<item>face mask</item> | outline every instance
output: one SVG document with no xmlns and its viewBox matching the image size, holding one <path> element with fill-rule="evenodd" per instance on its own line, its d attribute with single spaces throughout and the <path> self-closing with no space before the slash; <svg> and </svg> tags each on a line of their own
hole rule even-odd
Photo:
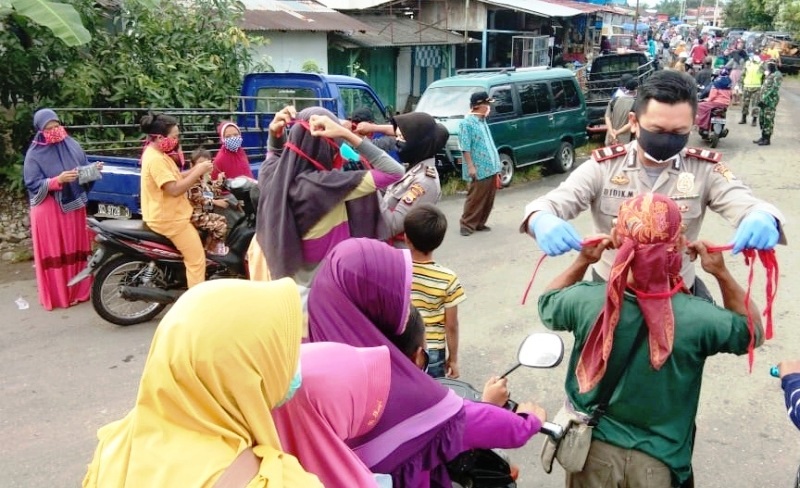
<svg viewBox="0 0 800 488">
<path fill-rule="evenodd" d="M 301 364 L 298 358 L 298 364 L 297 369 L 290 383 L 289 388 L 286 394 L 282 400 L 278 402 L 275 408 L 279 407 L 291 400 L 296 393 L 300 388 L 302 384 Z"/>
<path fill-rule="evenodd" d="M 174 151 L 178 145 L 178 140 L 168 137 L 162 137 L 156 141 L 156 145 L 158 149 L 162 152 L 166 154 L 170 153 Z"/>
<path fill-rule="evenodd" d="M 43 136 L 46 144 L 54 144 L 62 142 L 67 136 L 66 128 L 60 125 L 55 127 L 41 131 Z"/>
<path fill-rule="evenodd" d="M 243 143 L 243 137 L 238 135 L 234 136 L 228 137 L 224 139 L 224 144 L 226 149 L 231 152 L 235 152 L 239 150 Z"/>
<path fill-rule="evenodd" d="M 640 123 L 637 137 L 638 143 L 649 159 L 659 164 L 662 164 L 675 156 L 686 146 L 690 134 L 658 133 L 650 132 L 643 128 Z"/>
<path fill-rule="evenodd" d="M 342 143 L 340 147 L 340 155 L 345 159 L 349 161 L 359 161 L 360 157 L 358 153 L 347 143 Z"/>
<path fill-rule="evenodd" d="M 332 167 L 328 168 L 320 162 L 307 154 L 295 144 L 290 142 L 286 142 L 284 147 L 297 154 L 311 163 L 314 167 L 320 171 L 340 170 L 344 167 L 347 160 L 342 154 L 341 148 L 333 139 L 322 137 L 335 151 L 332 163 Z M 310 127 L 307 121 L 299 120 L 296 123 L 302 126 L 308 131 L 310 131 Z"/>
</svg>

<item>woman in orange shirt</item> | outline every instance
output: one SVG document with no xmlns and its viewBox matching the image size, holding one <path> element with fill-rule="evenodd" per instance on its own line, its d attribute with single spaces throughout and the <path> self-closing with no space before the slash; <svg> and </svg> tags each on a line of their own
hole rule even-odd
<svg viewBox="0 0 800 488">
<path fill-rule="evenodd" d="M 193 208 L 187 196 L 187 191 L 205 174 L 212 170 L 213 164 L 209 161 L 199 163 L 187 171 L 179 172 L 178 165 L 183 163 L 183 156 L 179 147 L 179 130 L 176 118 L 162 114 L 149 114 L 142 118 L 140 123 L 142 131 L 147 134 L 147 144 L 142 156 L 141 183 L 141 201 L 143 220 L 150 229 L 169 238 L 183 256 L 186 272 L 187 285 L 189 288 L 205 280 L 205 251 L 198 232 L 191 222 Z"/>
</svg>

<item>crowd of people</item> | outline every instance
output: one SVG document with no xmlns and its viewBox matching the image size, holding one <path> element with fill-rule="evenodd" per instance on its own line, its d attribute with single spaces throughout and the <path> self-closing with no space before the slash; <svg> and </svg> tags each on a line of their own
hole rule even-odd
<svg viewBox="0 0 800 488">
<path fill-rule="evenodd" d="M 548 416 L 540 406 L 523 402 L 515 413 L 503 408 L 509 397 L 505 380 L 489 378 L 480 403 L 461 398 L 433 378 L 459 378 L 458 307 L 468 296 L 456 273 L 433 258 L 447 231 L 448 220 L 436 206 L 441 190 L 433 158 L 447 141 L 448 131 L 427 114 L 402 114 L 383 127 L 361 114 L 358 120 L 340 120 L 326 109 L 285 107 L 269 125 L 268 155 L 258 172 L 259 212 L 249 254 L 250 280 L 205 280 L 205 251 L 222 252 L 226 218 L 212 212 L 234 206 L 214 183 L 225 176 L 253 176 L 241 155 L 241 131 L 231 122 L 219 125 L 220 150 L 215 158 L 196 150 L 185 169 L 177 120 L 155 113 L 141 120 L 147 143 L 142 156 L 142 205 L 145 223 L 174 242 L 185 258 L 188 290 L 165 315 L 155 333 L 132 411 L 98 431 L 99 444 L 82 486 L 200 486 L 231 487 L 450 486 L 447 463 L 469 449 L 520 448 L 538 432 Z M 566 487 L 594 487 L 610 476 L 616 486 L 693 486 L 692 452 L 703 365 L 715 353 L 749 354 L 771 335 L 771 323 L 763 327 L 758 309 L 727 269 L 719 247 L 698 239 L 706 209 L 719 213 L 737 228 L 729 246 L 734 253 L 761 253 L 763 262 L 778 243 L 785 243 L 783 213 L 757 197 L 721 162 L 719 154 L 685 147 L 698 113 L 696 80 L 683 72 L 658 71 L 639 86 L 635 79 L 624 84 L 606 116 L 625 124 L 609 134 L 615 149 L 598 149 L 559 186 L 526 206 L 520 227 L 550 257 L 577 250 L 578 256 L 539 297 L 539 314 L 546 327 L 572 332 L 576 337 L 567 374 L 565 408 L 590 428 L 580 469 L 567 469 Z M 61 308 L 87 298 L 88 291 L 54 292 L 90 251 L 85 211 L 87 181 L 79 180 L 80 168 L 90 166 L 51 110 L 36 113 L 37 135 L 26 158 L 25 176 L 37 229 L 44 218 L 52 228 L 34 237 L 41 304 Z M 459 135 L 464 153 L 463 178 L 471 184 L 459 224 L 462 237 L 486 230 L 496 191 L 499 163 L 486 120 L 493 101 L 485 92 L 474 93 Z M 789 413 L 800 428 L 800 361 L 786 361 L 780 365 Z M 597 236 L 584 239 L 568 221 L 589 209 Z M 717 281 L 723 304 L 716 305 L 708 286 L 695 274 L 695 259 Z M 197 227 L 209 231 L 210 243 L 203 244 Z"/>
</svg>

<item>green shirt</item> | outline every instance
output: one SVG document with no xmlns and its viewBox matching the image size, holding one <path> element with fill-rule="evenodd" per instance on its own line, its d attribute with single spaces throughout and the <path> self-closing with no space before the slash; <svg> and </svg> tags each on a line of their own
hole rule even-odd
<svg viewBox="0 0 800 488">
<path fill-rule="evenodd" d="M 650 366 L 649 349 L 646 339 L 634 354 L 610 400 L 608 410 L 592 433 L 594 438 L 622 448 L 639 450 L 665 463 L 679 482 L 685 481 L 691 473 L 692 433 L 700 392 L 703 368 L 706 358 L 719 352 L 727 352 L 741 355 L 747 352 L 750 336 L 746 317 L 716 306 L 705 300 L 685 294 L 677 294 L 672 299 L 675 327 L 673 351 L 659 371 Z M 539 298 L 539 311 L 542 322 L 551 330 L 565 330 L 574 333 L 575 340 L 566 381 L 566 394 L 578 411 L 591 413 L 596 405 L 596 398 L 604 383 L 586 394 L 580 395 L 575 370 L 584 343 L 606 300 L 606 283 L 582 282 L 570 287 L 545 293 Z M 635 296 L 626 292 L 606 375 L 611 376 L 622 367 L 640 327 L 646 327 Z"/>
</svg>

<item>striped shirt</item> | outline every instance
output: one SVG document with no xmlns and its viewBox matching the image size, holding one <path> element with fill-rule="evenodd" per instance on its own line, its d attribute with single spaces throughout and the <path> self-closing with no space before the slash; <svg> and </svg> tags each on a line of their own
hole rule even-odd
<svg viewBox="0 0 800 488">
<path fill-rule="evenodd" d="M 455 273 L 449 269 L 432 262 L 421 263 L 413 262 L 412 290 L 411 295 L 413 305 L 418 309 L 426 324 L 426 332 L 427 348 L 432 349 L 445 349 L 446 344 L 445 323 L 445 309 L 455 307 L 466 298 L 464 291 Z"/>
</svg>

